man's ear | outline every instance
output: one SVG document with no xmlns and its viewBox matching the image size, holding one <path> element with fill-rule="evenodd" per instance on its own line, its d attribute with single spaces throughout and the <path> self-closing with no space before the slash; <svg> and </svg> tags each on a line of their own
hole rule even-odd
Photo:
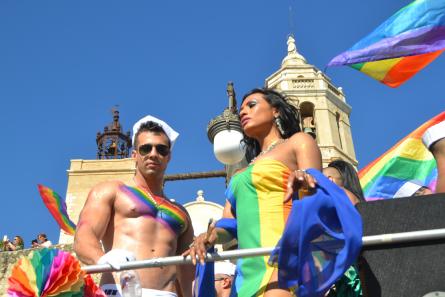
<svg viewBox="0 0 445 297">
<path fill-rule="evenodd" d="M 227 289 L 232 287 L 232 279 L 229 277 L 225 277 L 222 282 L 223 282 L 222 285 L 223 288 L 226 289 Z"/>
<path fill-rule="evenodd" d="M 136 158 L 136 150 L 133 149 L 131 155 L 132 158 Z"/>
</svg>

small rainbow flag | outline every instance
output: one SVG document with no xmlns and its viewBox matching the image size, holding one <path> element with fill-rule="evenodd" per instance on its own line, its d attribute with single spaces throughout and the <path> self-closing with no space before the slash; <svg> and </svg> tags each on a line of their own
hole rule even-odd
<svg viewBox="0 0 445 297">
<path fill-rule="evenodd" d="M 328 66 L 337 66 L 348 65 L 391 87 L 398 87 L 413 76 L 440 55 L 445 48 L 445 0 L 416 0 L 403 8 L 387 20 L 371 33 L 357 43 L 347 51 L 335 57 L 329 62 Z"/>
<path fill-rule="evenodd" d="M 437 167 L 435 159 L 428 149 L 422 143 L 422 136 L 427 129 L 436 124 L 445 120 L 445 112 L 441 113 L 419 127 L 378 158 L 359 171 L 360 182 L 363 189 L 366 200 L 387 199 L 393 198 L 394 195 L 406 181 L 415 180 L 419 181 L 434 191 L 437 180 Z"/>
<path fill-rule="evenodd" d="M 64 200 L 55 192 L 51 189 L 40 184 L 39 183 L 38 187 L 40 195 L 44 203 L 60 227 L 63 231 L 70 235 L 74 235 L 76 227 L 76 225 L 70 220 L 66 210 L 66 205 Z"/>
</svg>

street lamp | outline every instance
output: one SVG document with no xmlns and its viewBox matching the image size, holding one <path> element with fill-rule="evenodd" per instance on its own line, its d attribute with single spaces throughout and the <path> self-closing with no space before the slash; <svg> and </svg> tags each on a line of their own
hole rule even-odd
<svg viewBox="0 0 445 297">
<path fill-rule="evenodd" d="M 208 125 L 207 130 L 208 137 L 210 141 L 214 146 L 214 153 L 217 159 L 222 163 L 226 165 L 233 165 L 238 163 L 243 160 L 245 153 L 244 147 L 241 141 L 243 137 L 239 116 L 237 110 L 235 94 L 233 82 L 229 82 L 227 86 L 227 93 L 229 100 L 229 105 L 220 116 L 219 115 L 211 120 Z"/>
</svg>

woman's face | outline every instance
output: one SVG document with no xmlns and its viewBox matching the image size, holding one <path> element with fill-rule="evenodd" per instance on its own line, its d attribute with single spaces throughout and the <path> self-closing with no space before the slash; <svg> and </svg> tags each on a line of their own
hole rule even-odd
<svg viewBox="0 0 445 297">
<path fill-rule="evenodd" d="M 339 186 L 343 186 L 343 180 L 339 171 L 336 169 L 332 167 L 327 167 L 323 169 L 323 174 L 333 182 Z"/>
<path fill-rule="evenodd" d="M 269 104 L 261 93 L 254 93 L 245 98 L 241 106 L 240 111 L 240 116 L 241 124 L 245 134 L 250 137 L 258 136 L 264 134 L 265 131 L 269 131 L 274 124 L 274 120 L 278 113 L 275 108 L 274 108 Z"/>
</svg>

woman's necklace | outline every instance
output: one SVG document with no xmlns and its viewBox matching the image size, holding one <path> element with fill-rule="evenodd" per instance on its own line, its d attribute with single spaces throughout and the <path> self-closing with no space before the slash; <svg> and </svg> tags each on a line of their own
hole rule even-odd
<svg viewBox="0 0 445 297">
<path fill-rule="evenodd" d="M 249 164 L 255 163 L 254 162 L 255 160 L 263 155 L 267 153 L 273 149 L 278 145 L 284 142 L 287 139 L 280 139 L 273 141 L 266 149 L 262 151 L 254 158 L 253 158 Z"/>
</svg>

